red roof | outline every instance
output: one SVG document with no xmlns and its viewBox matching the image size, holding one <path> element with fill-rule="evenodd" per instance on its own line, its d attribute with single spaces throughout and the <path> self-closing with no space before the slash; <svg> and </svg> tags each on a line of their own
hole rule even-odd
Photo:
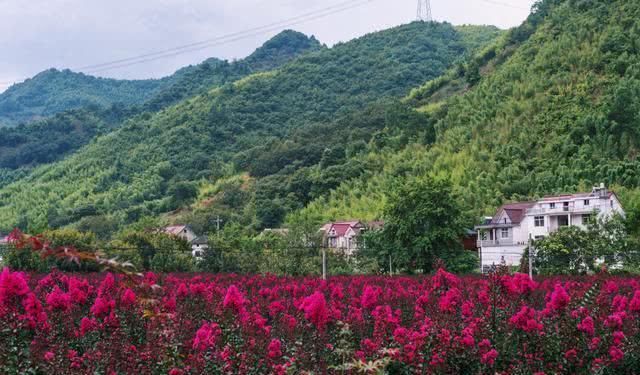
<svg viewBox="0 0 640 375">
<path fill-rule="evenodd" d="M 504 211 L 510 219 L 512 223 L 517 224 L 521 222 L 526 215 L 526 210 L 534 206 L 537 202 L 517 202 L 503 205 L 497 212 L 492 221 L 493 224 L 497 224 L 502 212 Z"/>
<path fill-rule="evenodd" d="M 343 222 L 337 222 L 325 224 L 322 229 L 326 228 L 326 232 L 328 233 L 334 230 L 336 236 L 343 236 L 347 233 L 350 228 L 358 229 L 362 228 L 362 223 L 359 221 L 347 221 Z"/>
</svg>

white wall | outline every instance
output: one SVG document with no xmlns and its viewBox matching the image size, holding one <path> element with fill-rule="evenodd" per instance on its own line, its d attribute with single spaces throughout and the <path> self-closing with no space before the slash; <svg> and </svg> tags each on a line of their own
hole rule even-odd
<svg viewBox="0 0 640 375">
<path fill-rule="evenodd" d="M 482 265 L 501 265 L 503 256 L 506 264 L 506 265 L 513 266 L 519 265 L 526 245 L 515 245 L 511 246 L 484 247 L 481 250 L 481 257 Z"/>
</svg>

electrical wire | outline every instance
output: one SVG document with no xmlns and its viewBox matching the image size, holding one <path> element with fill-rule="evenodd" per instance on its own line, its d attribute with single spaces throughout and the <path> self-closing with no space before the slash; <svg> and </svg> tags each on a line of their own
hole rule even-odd
<svg viewBox="0 0 640 375">
<path fill-rule="evenodd" d="M 208 47 L 212 43 L 217 43 L 223 40 L 234 38 L 231 40 L 237 40 L 237 38 L 249 33 L 253 36 L 255 32 L 260 32 L 269 31 L 275 27 L 286 27 L 301 22 L 305 22 L 308 20 L 299 20 L 320 15 L 324 16 L 335 13 L 323 14 L 326 12 L 333 12 L 337 13 L 357 6 L 361 6 L 375 0 L 349 0 L 327 7 L 268 24 L 223 35 L 213 38 L 187 44 L 163 50 L 151 52 L 135 56 L 107 62 L 103 63 L 83 66 L 71 69 L 80 71 L 97 69 L 112 65 L 116 65 L 141 59 L 146 59 L 150 57 L 156 57 L 159 55 L 174 54 L 183 50 L 191 51 L 193 47 Z"/>
<path fill-rule="evenodd" d="M 240 40 L 252 37 L 323 18 L 372 3 L 378 0 L 348 0 L 324 8 L 309 12 L 268 24 L 243 30 L 209 39 L 197 42 L 187 44 L 163 50 L 151 52 L 135 56 L 102 63 L 83 66 L 70 69 L 74 71 L 83 71 L 84 73 L 91 74 L 122 68 L 134 65 L 146 63 L 157 60 L 176 56 L 234 42 Z M 26 80 L 30 77 L 24 77 L 9 81 L 0 82 L 0 86 L 4 87 L 9 86 L 17 82 Z"/>
</svg>

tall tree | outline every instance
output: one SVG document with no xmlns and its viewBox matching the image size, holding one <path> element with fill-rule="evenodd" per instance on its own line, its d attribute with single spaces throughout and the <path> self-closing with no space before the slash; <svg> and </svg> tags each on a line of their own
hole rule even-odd
<svg viewBox="0 0 640 375">
<path fill-rule="evenodd" d="M 397 186 L 390 192 L 385 211 L 385 226 L 383 230 L 370 236 L 373 240 L 367 245 L 369 252 L 373 252 L 379 259 L 379 264 L 389 264 L 386 258 L 390 258 L 393 267 L 403 269 L 409 272 L 419 271 L 430 272 L 438 259 L 444 260 L 447 265 L 456 266 L 463 254 L 461 239 L 465 231 L 464 217 L 458 201 L 452 193 L 452 187 L 449 181 L 428 176 L 417 179 L 410 179 Z"/>
</svg>

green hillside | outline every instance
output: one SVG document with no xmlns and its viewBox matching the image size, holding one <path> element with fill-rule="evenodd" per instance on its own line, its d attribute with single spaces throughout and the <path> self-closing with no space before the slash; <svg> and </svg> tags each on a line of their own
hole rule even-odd
<svg viewBox="0 0 640 375">
<path fill-rule="evenodd" d="M 455 61 L 472 50 L 484 38 L 468 38 L 449 24 L 413 23 L 307 54 L 275 70 L 256 74 L 216 88 L 157 113 L 138 116 L 114 131 L 99 138 L 63 161 L 35 169 L 30 175 L 0 190 L 0 222 L 3 230 L 18 225 L 33 231 L 70 224 L 86 226 L 88 222 L 112 223 L 116 226 L 164 213 L 189 204 L 210 185 L 212 194 L 222 185 L 222 197 L 210 196 L 201 218 L 219 211 L 257 227 L 278 225 L 287 213 L 302 207 L 306 201 L 326 192 L 343 181 L 367 173 L 366 168 L 350 162 L 351 158 L 364 152 L 376 131 L 398 134 L 400 144 L 419 139 L 428 140 L 433 134 L 423 115 L 416 113 L 397 101 L 418 83 L 440 76 Z M 241 186 L 223 183 L 231 176 L 250 172 L 250 179 Z M 487 39 L 498 34 L 497 29 L 486 27 Z M 291 189 L 300 186 L 299 196 Z"/>
<path fill-rule="evenodd" d="M 49 69 L 21 83 L 12 86 L 0 95 L 0 125 L 15 125 L 19 123 L 27 123 L 35 120 L 71 109 L 93 106 L 107 107 L 113 104 L 133 105 L 142 103 L 153 96 L 162 86 L 170 83 L 171 78 L 156 80 L 120 80 L 95 77 L 66 70 Z"/>
<path fill-rule="evenodd" d="M 467 62 L 459 64 L 441 77 L 413 91 L 405 101 L 426 115 L 437 131 L 434 145 L 416 144 L 398 153 L 393 149 L 365 158 L 379 161 L 377 172 L 344 183 L 328 197 L 319 198 L 305 210 L 305 214 L 325 219 L 347 217 L 372 218 L 381 215 L 381 204 L 396 175 L 416 176 L 430 174 L 449 176 L 468 211 L 476 215 L 489 214 L 502 202 L 553 193 L 589 190 L 592 185 L 603 182 L 618 190 L 631 217 L 637 220 L 640 179 L 640 162 L 637 157 L 640 143 L 640 1 L 581 1 L 547 0 L 538 3 L 528 20 Z"/>
<path fill-rule="evenodd" d="M 249 74 L 275 68 L 303 53 L 322 48 L 316 39 L 294 31 L 286 30 L 268 41 L 251 55 L 244 59 L 232 63 L 214 58 L 209 59 L 200 64 L 186 67 L 167 77 L 160 79 L 134 80 L 123 80 L 100 78 L 67 70 L 60 71 L 55 69 L 44 71 L 22 83 L 14 85 L 0 95 L 0 125 L 12 125 L 32 122 L 67 110 L 90 107 L 108 108 L 114 105 L 129 107 L 138 106 L 147 111 L 156 111 L 169 105 L 200 93 L 213 86 L 233 81 Z"/>
<path fill-rule="evenodd" d="M 94 104 L 84 107 L 65 111 L 38 121 L 2 129 L 3 136 L 0 140 L 0 169 L 15 169 L 31 167 L 58 160 L 75 151 L 89 142 L 97 135 L 104 134 L 121 124 L 125 119 L 140 115 L 145 112 L 156 112 L 179 101 L 204 92 L 208 89 L 231 82 L 256 72 L 275 68 L 301 55 L 321 48 L 319 42 L 300 33 L 288 30 L 279 34 L 267 42 L 248 57 L 231 63 L 216 59 L 210 59 L 200 64 L 183 68 L 162 82 L 165 87 L 158 91 L 144 103 L 138 106 L 127 106 L 123 104 L 112 104 L 106 108 Z M 52 100 L 56 95 L 44 90 L 43 97 L 49 95 Z M 72 94 L 79 97 L 83 95 L 82 90 Z M 10 178 L 0 179 L 0 184 L 5 184 Z M 76 78 L 73 73 L 69 77 Z M 55 89 L 50 86 L 49 91 Z"/>
</svg>

